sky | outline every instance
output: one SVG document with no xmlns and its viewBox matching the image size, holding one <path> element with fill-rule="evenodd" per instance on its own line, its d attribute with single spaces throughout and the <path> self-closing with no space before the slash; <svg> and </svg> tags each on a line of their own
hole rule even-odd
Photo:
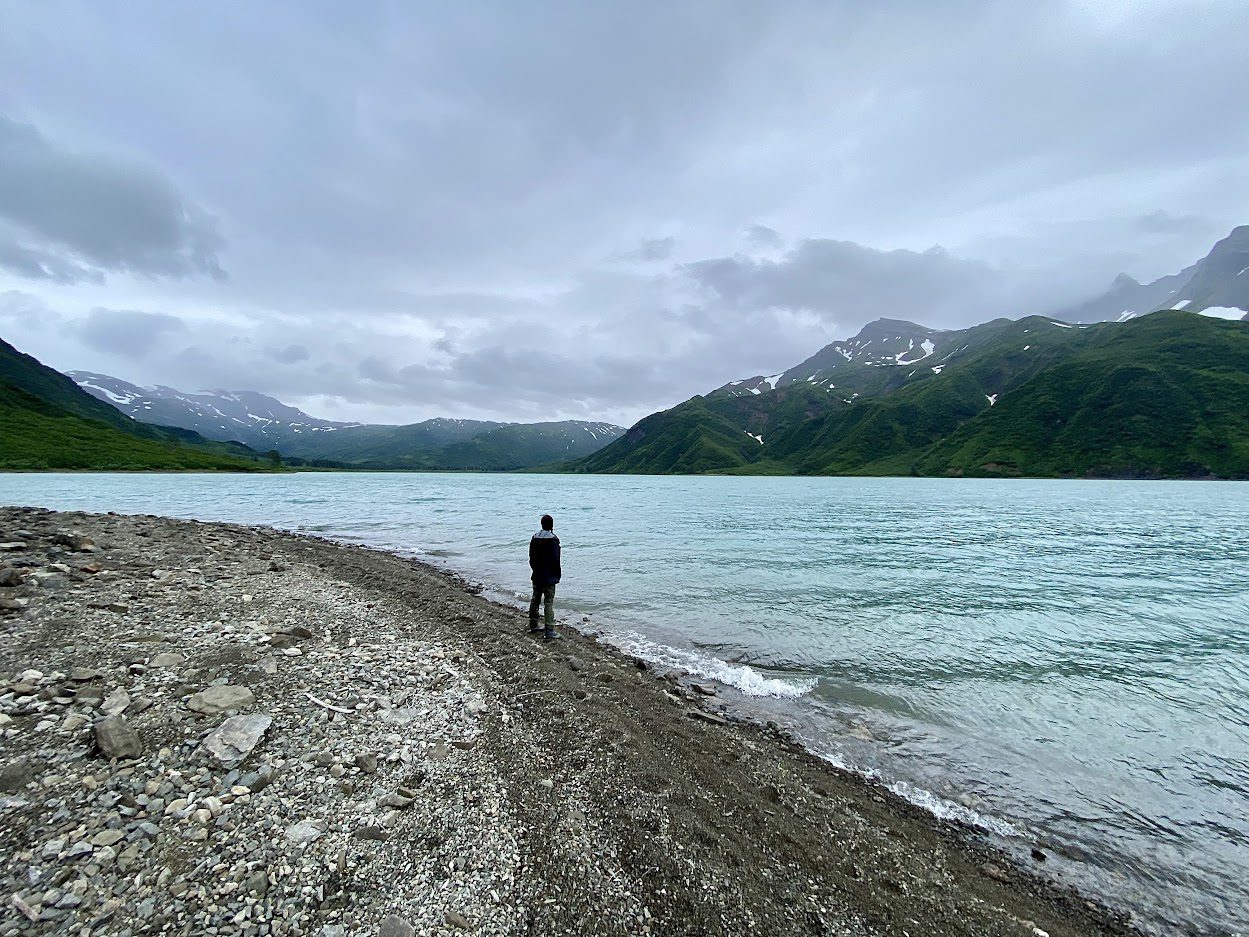
<svg viewBox="0 0 1249 937">
<path fill-rule="evenodd" d="M 917 0 L 910 2 L 470 2 L 63 2 L 7 3 L 0 18 L 0 337 L 58 369 L 99 370 L 138 384 L 261 391 L 329 419 L 408 423 L 436 416 L 513 420 L 594 419 L 626 424 L 732 379 L 782 371 L 880 316 L 955 328 L 998 316 L 1053 313 L 1102 291 L 1120 271 L 1147 282 L 1198 260 L 1235 225 L 1249 223 L 1248 3 Z"/>
</svg>

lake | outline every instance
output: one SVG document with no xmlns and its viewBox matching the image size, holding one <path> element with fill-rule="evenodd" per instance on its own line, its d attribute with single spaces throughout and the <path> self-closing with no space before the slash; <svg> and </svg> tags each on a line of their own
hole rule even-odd
<svg viewBox="0 0 1249 937">
<path fill-rule="evenodd" d="M 561 614 L 630 651 L 725 682 L 740 710 L 792 725 L 809 746 L 834 762 L 878 777 L 918 804 L 979 827 L 1025 858 L 1034 842 L 1048 853 L 1047 871 L 1136 910 L 1142 927 L 1161 932 L 1237 934 L 1249 923 L 1249 483 L 315 473 L 278 475 L 0 474 L 0 502 L 79 510 L 147 513 L 267 525 L 363 543 L 436 562 L 483 583 L 493 596 L 516 603 L 528 587 L 527 542 L 541 513 L 553 513 L 563 543 L 565 577 L 557 596 Z"/>
</svg>

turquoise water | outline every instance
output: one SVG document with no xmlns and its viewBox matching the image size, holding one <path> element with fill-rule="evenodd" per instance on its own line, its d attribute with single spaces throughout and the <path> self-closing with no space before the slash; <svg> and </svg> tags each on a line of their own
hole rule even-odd
<svg viewBox="0 0 1249 937">
<path fill-rule="evenodd" d="M 838 763 L 873 773 L 916 801 L 982 827 L 1022 854 L 1036 841 L 1052 856 L 1046 870 L 1134 909 L 1142 926 L 1162 932 L 1249 934 L 1249 483 L 1215 483 L 363 474 L 249 475 L 0 475 L 0 502 L 97 511 L 141 512 L 269 525 L 366 543 L 443 563 L 513 601 L 527 586 L 526 543 L 542 512 L 554 513 L 565 550 L 560 611 L 579 621 L 584 614 L 615 643 L 725 681 L 743 710 L 792 723 L 812 747 Z"/>
</svg>

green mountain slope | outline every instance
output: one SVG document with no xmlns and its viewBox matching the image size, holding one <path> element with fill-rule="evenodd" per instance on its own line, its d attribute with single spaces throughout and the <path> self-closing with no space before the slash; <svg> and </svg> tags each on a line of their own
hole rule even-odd
<svg viewBox="0 0 1249 937">
<path fill-rule="evenodd" d="M 379 425 L 348 426 L 328 432 L 313 432 L 286 436 L 275 443 L 283 454 L 307 459 L 327 459 L 354 465 L 410 466 L 419 462 L 422 456 L 453 444 L 468 441 L 480 434 L 500 427 L 505 424 L 462 420 L 438 419 L 405 426 Z"/>
<path fill-rule="evenodd" d="M 1161 312 L 1126 323 L 1073 327 L 1043 317 L 995 321 L 955 333 L 940 333 L 937 348 L 921 362 L 896 364 L 892 354 L 870 364 L 848 361 L 836 373 L 836 385 L 779 383 L 776 389 L 740 394 L 726 388 L 646 418 L 610 447 L 566 467 L 574 471 L 658 473 L 1097 475 L 1165 477 L 1249 477 L 1249 402 L 1245 396 L 1249 370 L 1249 327 L 1181 312 Z"/>
<path fill-rule="evenodd" d="M 211 469 L 256 471 L 270 466 L 258 459 L 257 454 L 241 445 L 211 442 L 191 431 L 140 424 L 80 390 L 73 381 L 0 340 L 0 469 Z"/>
<path fill-rule="evenodd" d="M 1125 325 L 1099 327 L 1087 343 L 1067 359 L 1038 373 L 987 413 L 983 413 L 928 449 L 916 463 L 923 474 L 1128 476 L 1147 477 L 1249 477 L 1249 326 L 1185 313 L 1159 312 Z"/>
<path fill-rule="evenodd" d="M 286 438 L 280 445 L 282 454 L 300 458 L 332 460 L 345 467 L 360 468 L 471 471 L 507 471 L 583 457 L 599 449 L 605 441 L 616 438 L 623 430 L 609 424 L 572 421 L 525 424 L 510 424 L 465 420 L 438 419 L 406 426 L 362 425 Z"/>
</svg>

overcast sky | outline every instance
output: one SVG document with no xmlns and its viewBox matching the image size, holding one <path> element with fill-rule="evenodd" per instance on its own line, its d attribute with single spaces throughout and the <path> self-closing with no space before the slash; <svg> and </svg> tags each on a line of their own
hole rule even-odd
<svg viewBox="0 0 1249 937">
<path fill-rule="evenodd" d="M 525 420 L 587 418 L 627 423 L 733 378 L 780 371 L 881 315 L 945 326 L 1053 310 L 1102 290 L 1120 270 L 1146 281 L 1196 261 L 1235 224 L 1249 223 L 1248 6 L 1246 2 L 765 2 L 233 3 L 47 2 L 6 4 L 0 19 L 0 336 L 57 368 L 99 370 L 142 384 L 261 390 L 327 418 L 409 422 L 437 415 Z"/>
</svg>

